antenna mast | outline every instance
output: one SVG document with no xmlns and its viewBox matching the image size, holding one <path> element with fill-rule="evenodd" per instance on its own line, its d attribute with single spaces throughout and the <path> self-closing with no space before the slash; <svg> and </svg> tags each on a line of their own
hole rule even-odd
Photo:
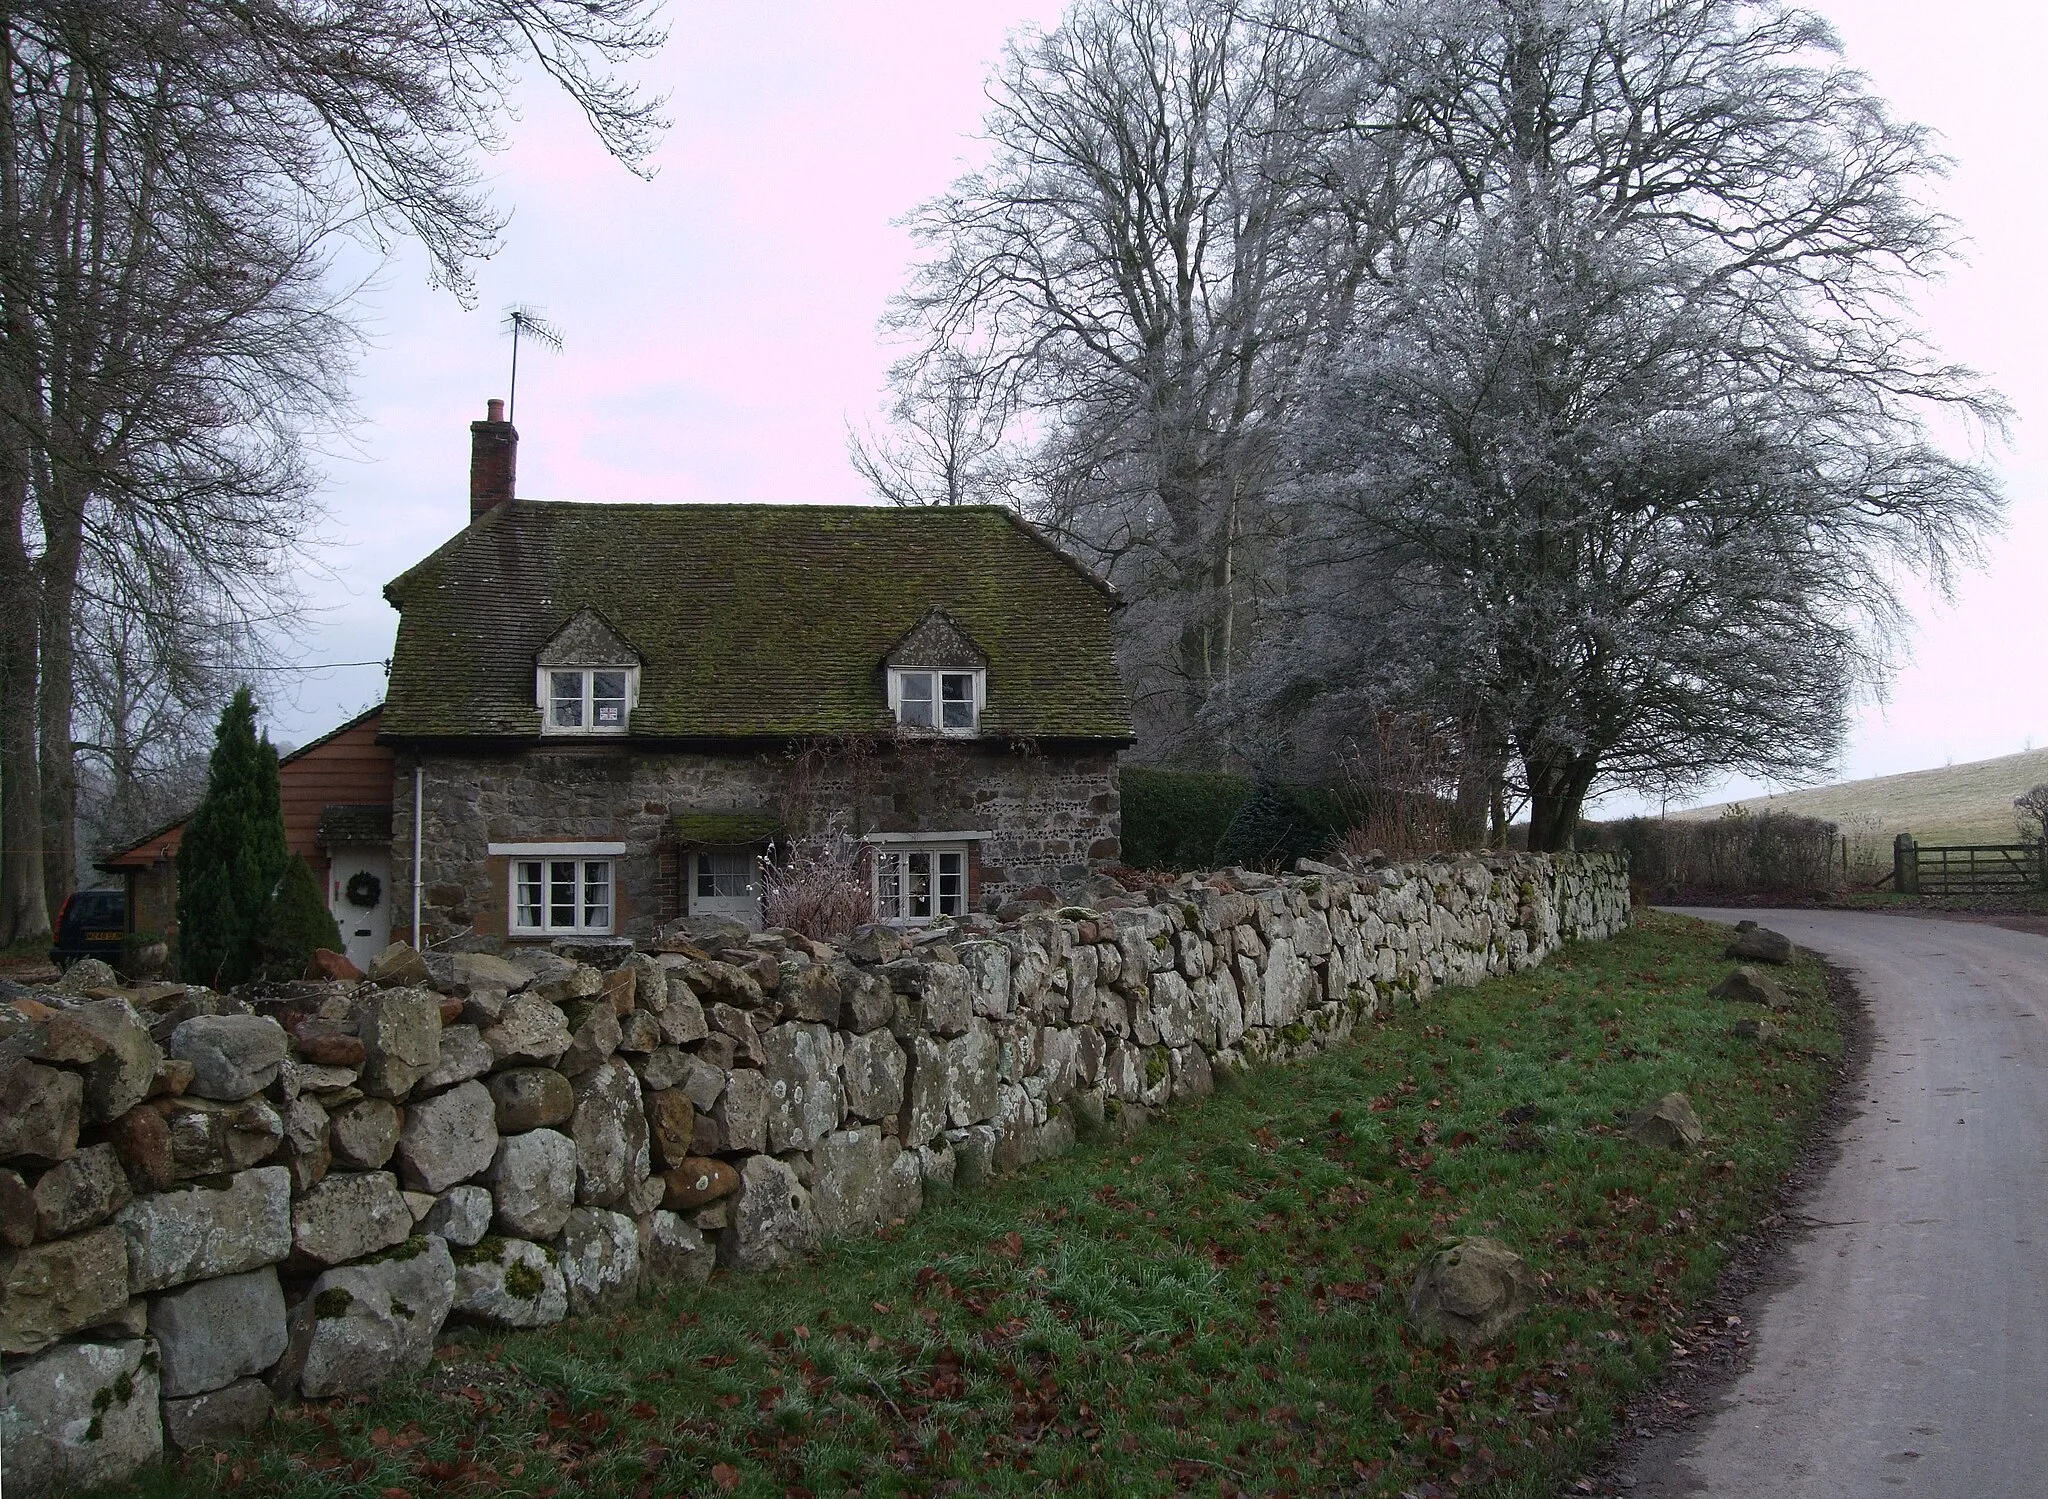
<svg viewBox="0 0 2048 1499">
<path fill-rule="evenodd" d="M 515 420 L 517 371 L 519 346 L 522 335 L 533 340 L 552 352 L 560 353 L 564 344 L 563 333 L 543 317 L 543 308 L 526 304 L 513 304 L 504 311 L 501 327 L 512 339 L 511 379 L 506 419 L 509 424 Z"/>
</svg>

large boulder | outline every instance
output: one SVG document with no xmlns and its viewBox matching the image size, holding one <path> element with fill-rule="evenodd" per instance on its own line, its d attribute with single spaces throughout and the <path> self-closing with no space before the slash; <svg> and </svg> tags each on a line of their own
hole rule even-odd
<svg viewBox="0 0 2048 1499">
<path fill-rule="evenodd" d="M 775 1151 L 806 1150 L 838 1126 L 845 1114 L 845 1097 L 837 1069 L 833 1033 L 822 1025 L 793 1022 L 772 1027 L 763 1039 L 766 1061 L 762 1071 L 768 1086 L 768 1127 L 770 1148 Z"/>
<path fill-rule="evenodd" d="M 216 1390 L 269 1369 L 284 1354 L 287 1342 L 287 1308 L 274 1268 L 197 1282 L 154 1299 L 149 1309 L 149 1330 L 159 1346 L 163 1392 L 167 1397 L 188 1397 Z"/>
<path fill-rule="evenodd" d="M 121 1482 L 163 1454 L 157 1362 L 146 1339 L 65 1345 L 7 1373 L 0 1405 L 0 1451 L 4 1451 L 6 1492 L 14 1499 L 40 1499 Z"/>
<path fill-rule="evenodd" d="M 1794 1008 L 1794 1000 L 1775 979 L 1753 966 L 1743 965 L 1737 967 L 1710 991 L 1710 997 L 1727 1001 L 1758 1004 L 1776 1011 L 1788 1011 Z"/>
<path fill-rule="evenodd" d="M 614 1309 L 630 1301 L 638 1287 L 640 1272 L 640 1244 L 638 1228 L 633 1219 L 617 1212 L 579 1207 L 570 1212 L 559 1245 L 559 1256 L 572 1314 L 581 1316 L 597 1311 Z"/>
<path fill-rule="evenodd" d="M 820 1233 L 809 1195 L 790 1166 L 769 1155 L 752 1155 L 740 1165 L 741 1189 L 732 1209 L 730 1226 L 720 1235 L 719 1261 L 741 1270 L 756 1271 L 793 1263 L 816 1248 Z"/>
<path fill-rule="evenodd" d="M 489 1167 L 497 1150 L 496 1107 L 489 1089 L 473 1079 L 407 1108 L 396 1154 L 402 1179 L 409 1189 L 435 1194 L 481 1173 Z"/>
<path fill-rule="evenodd" d="M 566 1282 L 556 1256 L 542 1245 L 518 1238 L 491 1237 L 455 1254 L 454 1315 L 489 1325 L 518 1328 L 546 1326 L 562 1320 L 568 1309 Z"/>
<path fill-rule="evenodd" d="M 0 1159 L 26 1158 L 51 1162 L 63 1160 L 75 1149 L 83 1115 L 84 1082 L 76 1072 L 43 1066 L 17 1057 L 0 1057 Z"/>
<path fill-rule="evenodd" d="M 355 1006 L 357 1033 L 366 1054 L 358 1085 L 369 1095 L 393 1099 L 402 1098 L 438 1065 L 441 1018 L 439 997 L 423 986 L 385 989 L 365 996 Z"/>
<path fill-rule="evenodd" d="M 292 1209 L 294 1245 L 299 1255 L 319 1265 L 343 1264 L 402 1243 L 412 1235 L 414 1219 L 391 1172 L 333 1173 L 296 1200 Z"/>
<path fill-rule="evenodd" d="M 135 1198 L 113 1220 L 126 1239 L 130 1288 L 136 1293 L 159 1290 L 197 1280 L 238 1273 L 283 1260 L 291 1249 L 290 1172 L 278 1165 L 243 1171 L 225 1180 L 191 1184 Z"/>
<path fill-rule="evenodd" d="M 0 1255 L 0 1354 L 17 1355 L 37 1352 L 65 1335 L 103 1323 L 126 1307 L 129 1296 L 127 1254 L 120 1231 L 110 1226 Z"/>
<path fill-rule="evenodd" d="M 275 1081 L 287 1057 L 287 1035 L 274 1019 L 257 1015 L 196 1016 L 180 1023 L 170 1036 L 168 1054 L 193 1066 L 193 1077 L 186 1091 L 199 1097 L 233 1102 L 261 1093 Z"/>
<path fill-rule="evenodd" d="M 1726 949 L 1726 956 L 1741 962 L 1762 962 L 1777 965 L 1789 964 L 1795 956 L 1795 947 L 1787 936 L 1770 928 L 1758 926 L 1739 933 Z"/>
<path fill-rule="evenodd" d="M 575 1142 L 557 1131 L 540 1129 L 502 1139 L 489 1173 L 496 1225 L 501 1233 L 518 1238 L 547 1239 L 560 1232 L 575 1201 L 577 1153 Z"/>
<path fill-rule="evenodd" d="M 71 1235 L 102 1224 L 128 1202 L 133 1192 L 114 1146 L 107 1143 L 83 1148 L 43 1174 L 33 1192 L 35 1234 L 46 1241 Z"/>
<path fill-rule="evenodd" d="M 1686 1095 L 1681 1092 L 1671 1092 L 1632 1115 L 1627 1124 L 1627 1134 L 1635 1142 L 1655 1148 L 1687 1151 L 1700 1144 L 1704 1138 L 1704 1129 Z"/>
<path fill-rule="evenodd" d="M 281 1384 L 295 1383 L 308 1398 L 322 1398 L 366 1391 L 397 1375 L 421 1373 L 430 1363 L 436 1338 L 452 1306 L 455 1289 L 454 1265 L 445 1242 L 434 1236 L 418 1236 L 372 1260 L 333 1268 L 320 1275 L 292 1316 L 290 1345 L 272 1377 Z"/>
<path fill-rule="evenodd" d="M 1467 1237 L 1443 1249 L 1426 1261 L 1411 1287 L 1408 1304 L 1409 1317 L 1428 1338 L 1448 1337 L 1462 1346 L 1491 1342 L 1513 1325 L 1535 1300 L 1536 1279 L 1522 1258 L 1496 1239 L 1485 1237 Z"/>
</svg>

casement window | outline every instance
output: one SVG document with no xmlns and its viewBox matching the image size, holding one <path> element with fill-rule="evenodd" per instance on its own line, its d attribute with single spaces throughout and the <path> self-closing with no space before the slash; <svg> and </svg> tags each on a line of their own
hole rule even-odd
<svg viewBox="0 0 2048 1499">
<path fill-rule="evenodd" d="M 979 670 L 926 670 L 895 668 L 890 669 L 890 703 L 900 727 L 951 735 L 968 736 L 976 734 L 984 698 L 985 673 Z"/>
<path fill-rule="evenodd" d="M 908 845 L 889 844 L 875 846 L 871 852 L 875 919 L 905 925 L 921 925 L 941 918 L 962 916 L 966 912 L 968 896 L 968 856 L 966 846 Z"/>
<path fill-rule="evenodd" d="M 513 935 L 611 935 L 614 927 L 614 885 L 616 862 L 613 858 L 517 858 L 511 861 L 511 931 Z"/>
<path fill-rule="evenodd" d="M 627 732 L 631 710 L 637 696 L 638 672 L 636 668 L 552 668 L 541 669 L 538 685 L 543 715 L 543 731 L 552 734 L 622 734 Z"/>
</svg>

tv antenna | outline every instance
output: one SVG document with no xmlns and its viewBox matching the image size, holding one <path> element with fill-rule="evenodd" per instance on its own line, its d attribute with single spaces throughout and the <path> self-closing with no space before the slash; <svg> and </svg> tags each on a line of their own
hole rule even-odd
<svg viewBox="0 0 2048 1499">
<path fill-rule="evenodd" d="M 504 311 L 501 327 L 512 339 L 511 385 L 506 417 L 508 424 L 515 420 L 517 371 L 519 347 L 522 335 L 552 352 L 560 352 L 565 344 L 562 332 L 544 318 L 542 308 L 526 304 L 513 304 Z"/>
</svg>

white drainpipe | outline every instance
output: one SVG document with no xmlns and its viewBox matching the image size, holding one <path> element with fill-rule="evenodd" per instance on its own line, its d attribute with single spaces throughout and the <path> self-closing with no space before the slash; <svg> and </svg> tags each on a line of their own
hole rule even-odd
<svg viewBox="0 0 2048 1499">
<path fill-rule="evenodd" d="M 412 944 L 417 951 L 421 942 L 422 906 L 421 865 L 422 845 L 423 785 L 423 767 L 416 762 L 414 773 L 412 872 Z"/>
</svg>

